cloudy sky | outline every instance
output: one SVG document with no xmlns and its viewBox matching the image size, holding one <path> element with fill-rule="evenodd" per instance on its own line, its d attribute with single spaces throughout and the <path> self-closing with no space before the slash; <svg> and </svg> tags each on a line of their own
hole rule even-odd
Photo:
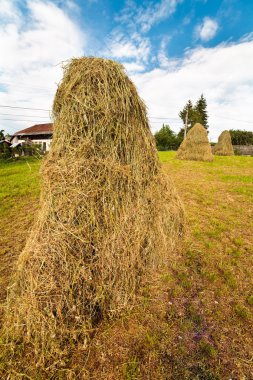
<svg viewBox="0 0 253 380">
<path fill-rule="evenodd" d="M 177 132 L 182 125 L 178 113 L 190 98 L 194 103 L 202 93 L 207 98 L 211 141 L 215 141 L 220 132 L 225 129 L 244 129 L 253 131 L 253 0 L 82 0 L 0 0 L 0 128 L 11 133 L 38 123 L 50 121 L 50 111 L 55 91 L 62 76 L 62 65 L 70 58 L 85 55 L 101 56 L 115 59 L 123 63 L 148 107 L 151 127 L 153 132 L 160 128 L 163 122 L 168 123 Z"/>
</svg>

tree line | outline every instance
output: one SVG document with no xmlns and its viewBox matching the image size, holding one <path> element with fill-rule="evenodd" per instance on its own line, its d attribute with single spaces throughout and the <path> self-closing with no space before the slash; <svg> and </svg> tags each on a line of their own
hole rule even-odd
<svg viewBox="0 0 253 380">
<path fill-rule="evenodd" d="M 202 93 L 195 105 L 189 99 L 184 108 L 178 113 L 185 127 L 180 129 L 179 133 L 174 132 L 169 125 L 163 124 L 162 128 L 157 132 L 155 134 L 156 145 L 158 150 L 177 150 L 184 138 L 185 132 L 185 128 L 187 133 L 197 122 L 201 124 L 208 130 L 209 127 L 208 122 L 207 101 Z M 253 145 L 253 132 L 242 130 L 234 130 L 229 130 L 231 136 L 232 144 L 235 145 Z"/>
<path fill-rule="evenodd" d="M 232 144 L 235 145 L 253 145 L 253 132 L 244 130 L 236 130 L 230 129 L 232 130 L 229 130 L 231 136 Z"/>
</svg>

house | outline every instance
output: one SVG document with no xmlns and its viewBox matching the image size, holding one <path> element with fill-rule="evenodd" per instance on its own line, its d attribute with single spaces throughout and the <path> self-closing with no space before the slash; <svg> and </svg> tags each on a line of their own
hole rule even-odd
<svg viewBox="0 0 253 380">
<path fill-rule="evenodd" d="M 53 133 L 53 125 L 52 123 L 48 123 L 46 124 L 37 124 L 30 127 L 17 132 L 11 137 L 10 141 L 13 147 L 14 147 L 25 142 L 29 141 L 36 144 L 40 144 L 43 151 L 45 152 L 49 150 L 51 144 Z"/>
</svg>

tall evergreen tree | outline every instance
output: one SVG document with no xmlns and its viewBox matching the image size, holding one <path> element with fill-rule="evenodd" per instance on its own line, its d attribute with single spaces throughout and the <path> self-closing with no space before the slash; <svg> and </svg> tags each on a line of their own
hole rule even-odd
<svg viewBox="0 0 253 380">
<path fill-rule="evenodd" d="M 193 106 L 191 100 L 188 100 L 188 101 L 182 111 L 179 112 L 179 116 L 182 120 L 184 125 L 186 124 L 187 110 L 188 112 L 188 118 L 187 129 L 190 125 L 189 120 L 190 120 L 189 115 L 191 115 L 193 108 Z"/>
<path fill-rule="evenodd" d="M 199 122 L 200 123 L 207 129 L 208 129 L 208 120 L 207 107 L 207 103 L 205 98 L 203 94 L 202 93 L 194 108 L 197 112 L 200 117 Z"/>
<path fill-rule="evenodd" d="M 207 104 L 206 99 L 205 99 L 203 94 L 201 94 L 201 95 L 195 106 L 194 107 L 190 99 L 188 101 L 182 111 L 179 112 L 179 116 L 182 120 L 185 127 L 186 122 L 187 112 L 188 111 L 187 131 L 191 128 L 197 123 L 199 123 L 203 125 L 207 130 L 208 128 L 208 123 Z"/>
<path fill-rule="evenodd" d="M 199 122 L 200 116 L 198 111 L 195 107 L 194 108 L 190 99 L 187 103 L 183 110 L 179 112 L 179 116 L 182 120 L 185 126 L 186 122 L 187 112 L 188 110 L 187 129 L 187 130 L 191 128 L 198 122 Z"/>
</svg>

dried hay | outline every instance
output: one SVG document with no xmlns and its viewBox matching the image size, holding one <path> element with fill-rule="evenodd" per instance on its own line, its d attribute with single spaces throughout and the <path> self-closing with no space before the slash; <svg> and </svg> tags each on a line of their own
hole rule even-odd
<svg viewBox="0 0 253 380">
<path fill-rule="evenodd" d="M 220 135 L 218 139 L 218 143 L 214 146 L 213 151 L 213 152 L 215 155 L 226 156 L 230 156 L 234 155 L 234 152 L 232 144 L 231 137 L 229 131 L 225 130 Z"/>
<path fill-rule="evenodd" d="M 197 123 L 194 127 L 189 130 L 186 137 L 181 144 L 177 152 L 176 158 L 184 160 L 209 161 L 213 161 L 213 157 L 210 144 L 208 140 L 207 132 L 205 128 L 201 124 Z"/>
<path fill-rule="evenodd" d="M 184 213 L 179 199 L 169 179 L 162 172 L 147 119 L 145 105 L 139 97 L 134 85 L 127 77 L 122 66 L 110 60 L 95 58 L 72 59 L 65 69 L 63 79 L 57 91 L 53 105 L 54 135 L 51 149 L 43 164 L 42 171 L 43 180 L 39 215 L 25 247 L 18 261 L 15 281 L 10 292 L 4 327 L 8 345 L 14 350 L 10 373 L 16 368 L 32 375 L 41 374 L 42 378 L 61 373 L 71 367 L 70 361 L 76 351 L 87 349 L 90 333 L 102 318 L 116 315 L 133 301 L 143 275 L 167 262 L 184 230 Z M 81 373 L 86 372 L 82 360 Z"/>
</svg>

